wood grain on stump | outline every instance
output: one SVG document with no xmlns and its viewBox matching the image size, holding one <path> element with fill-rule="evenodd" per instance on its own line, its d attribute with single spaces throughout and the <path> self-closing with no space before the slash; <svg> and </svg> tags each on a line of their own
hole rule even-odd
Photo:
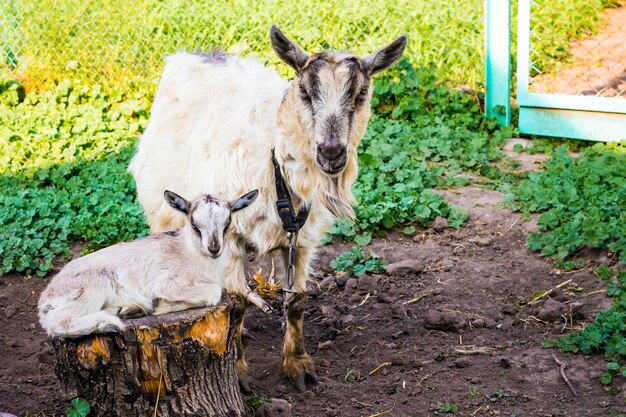
<svg viewBox="0 0 626 417">
<path fill-rule="evenodd" d="M 189 310 L 160 316 L 150 316 L 124 321 L 126 328 L 121 334 L 103 335 L 92 335 L 78 339 L 54 339 L 53 344 L 57 361 L 55 371 L 60 381 L 66 400 L 81 396 L 90 402 L 92 409 L 90 416 L 123 417 L 153 416 L 156 408 L 158 417 L 198 416 L 245 416 L 245 408 L 240 394 L 235 362 L 236 356 L 232 315 L 240 314 L 241 304 L 231 297 L 228 302 L 211 308 Z"/>
</svg>

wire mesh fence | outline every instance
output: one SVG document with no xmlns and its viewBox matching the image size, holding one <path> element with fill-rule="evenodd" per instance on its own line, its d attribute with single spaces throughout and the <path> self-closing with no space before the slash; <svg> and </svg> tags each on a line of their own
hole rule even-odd
<svg viewBox="0 0 626 417">
<path fill-rule="evenodd" d="M 271 24 L 278 24 L 286 34 L 310 51 L 326 48 L 348 49 L 361 54 L 369 53 L 403 33 L 409 36 L 407 55 L 414 63 L 433 68 L 443 79 L 454 83 L 475 86 L 482 82 L 483 64 L 483 19 L 482 0 L 450 0 L 446 8 L 435 7 L 438 1 L 396 0 L 392 6 L 385 0 L 342 1 L 262 0 L 255 2 L 228 0 L 220 2 L 192 0 L 136 0 L 131 2 L 122 0 L 0 0 L 0 23 L 2 27 L 2 71 L 4 75 L 19 79 L 29 88 L 49 88 L 64 79 L 126 87 L 158 78 L 166 55 L 183 50 L 209 50 L 218 46 L 230 52 L 253 55 L 278 68 L 278 59 L 271 51 L 268 32 Z"/>
<path fill-rule="evenodd" d="M 309 52 L 325 48 L 349 49 L 361 54 L 369 53 L 402 33 L 408 36 L 409 44 L 406 55 L 414 64 L 432 68 L 444 82 L 476 88 L 483 88 L 484 58 L 483 0 L 450 0 L 444 5 L 436 0 L 395 0 L 391 6 L 387 0 L 318 0 L 260 0 L 256 2 L 229 0 L 218 2 L 202 0 L 40 0 L 0 0 L 0 71 L 2 76 L 20 80 L 28 89 L 50 89 L 66 78 L 75 82 L 130 89 L 146 83 L 156 84 L 167 55 L 179 51 L 209 50 L 218 46 L 230 52 L 253 55 L 288 75 L 271 50 L 268 33 L 271 24 L 277 24 Z M 571 0 L 564 2 L 538 0 L 532 5 L 531 91 L 576 94 L 592 94 L 624 97 L 626 49 L 626 9 L 624 0 Z"/>
<path fill-rule="evenodd" d="M 573 5 L 580 12 L 576 20 L 569 19 L 566 13 L 555 15 L 546 9 L 550 2 L 544 0 L 531 2 L 530 74 L 531 78 L 529 89 L 532 92 L 583 95 L 626 98 L 626 0 L 596 0 Z M 560 40 L 565 38 L 570 41 L 564 43 Z"/>
</svg>

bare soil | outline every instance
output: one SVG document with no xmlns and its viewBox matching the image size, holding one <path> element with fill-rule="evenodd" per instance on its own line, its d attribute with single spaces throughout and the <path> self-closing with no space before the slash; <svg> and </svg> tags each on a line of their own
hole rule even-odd
<svg viewBox="0 0 626 417">
<path fill-rule="evenodd" d="M 591 322 L 597 312 L 610 306 L 610 299 L 602 292 L 603 284 L 594 274 L 592 267 L 566 274 L 556 269 L 553 263 L 528 250 L 525 242 L 529 232 L 536 229 L 536 223 L 500 207 L 502 194 L 473 186 L 445 192 L 448 200 L 469 210 L 469 222 L 458 230 L 448 229 L 441 220 L 411 236 L 393 232 L 376 239 L 366 248 L 391 261 L 385 273 L 355 279 L 333 272 L 328 263 L 351 245 L 336 243 L 322 247 L 310 288 L 310 297 L 305 317 L 305 345 L 316 361 L 320 383 L 302 394 L 296 391 L 281 370 L 280 300 L 275 300 L 276 313 L 268 317 L 255 308 L 249 310 L 245 326 L 257 340 L 249 340 L 245 351 L 250 365 L 249 383 L 259 397 L 279 399 L 256 414 L 267 416 L 434 416 L 437 403 L 457 405 L 456 416 L 616 416 L 626 411 L 624 379 L 613 385 L 617 395 L 601 385 L 598 378 L 606 366 L 602 355 L 568 355 L 554 349 L 542 349 L 542 342 Z M 48 280 L 11 275 L 0 277 L 0 410 L 22 416 L 63 416 L 69 405 L 60 398 L 59 386 L 53 371 L 54 356 L 49 342 L 36 320 L 36 301 Z M 537 291 L 553 288 L 571 279 L 567 284 L 523 309 L 516 305 L 530 300 Z M 553 355 L 567 365 L 565 373 L 579 394 L 575 399 L 561 376 Z M 590 260 L 602 260 L 604 253 L 588 253 Z"/>
<path fill-rule="evenodd" d="M 604 15 L 597 34 L 578 40 L 572 41 L 570 49 L 570 59 L 546 73 L 533 77 L 531 90 L 544 93 L 575 94 L 626 98 L 626 1 L 621 1 L 617 7 L 607 9 Z"/>
</svg>

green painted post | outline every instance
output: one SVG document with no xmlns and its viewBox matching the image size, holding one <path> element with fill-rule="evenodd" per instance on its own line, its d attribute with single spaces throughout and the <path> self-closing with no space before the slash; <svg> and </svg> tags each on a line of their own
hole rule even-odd
<svg viewBox="0 0 626 417">
<path fill-rule="evenodd" d="M 486 68 L 485 66 L 486 86 L 485 104 L 487 117 L 496 117 L 500 125 L 505 126 L 510 125 L 510 0 L 485 0 L 486 17 L 485 22 Z"/>
</svg>

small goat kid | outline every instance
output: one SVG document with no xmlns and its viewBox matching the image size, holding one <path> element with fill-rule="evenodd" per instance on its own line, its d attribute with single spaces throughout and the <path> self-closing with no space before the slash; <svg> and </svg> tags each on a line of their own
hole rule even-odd
<svg viewBox="0 0 626 417">
<path fill-rule="evenodd" d="M 245 250 L 250 247 L 259 254 L 281 252 L 283 260 L 287 259 L 288 238 L 276 209 L 277 196 L 272 152 L 273 148 L 296 212 L 305 206 L 309 208 L 308 220 L 298 233 L 294 290 L 298 293 L 290 300 L 283 351 L 283 365 L 288 376 L 300 390 L 306 389 L 305 377 L 316 380 L 313 362 L 304 349 L 302 329 L 306 283 L 315 250 L 335 219 L 344 216 L 353 217 L 351 188 L 357 176 L 357 148 L 365 132 L 370 115 L 371 77 L 393 65 L 402 56 L 407 40 L 402 36 L 373 54 L 361 58 L 347 52 L 327 51 L 310 55 L 288 39 L 277 27 L 273 26 L 270 35 L 273 48 L 281 59 L 295 69 L 297 77 L 290 83 L 254 59 L 232 56 L 219 51 L 208 54 L 177 54 L 169 57 L 151 110 L 151 118 L 130 167 L 137 184 L 138 197 L 153 231 L 166 230 L 182 222 L 159 200 L 159 190 L 171 186 L 192 194 L 204 189 L 211 189 L 224 194 L 259 188 L 259 202 L 232 223 L 233 237 L 226 243 L 224 276 L 227 290 L 245 295 L 247 287 L 244 269 Z M 239 338 L 238 370 L 243 378 L 247 368 Z"/>
<path fill-rule="evenodd" d="M 224 286 L 218 262 L 224 246 L 224 236 L 231 222 L 231 214 L 248 206 L 256 199 L 259 191 L 255 190 L 231 202 L 220 200 L 211 195 L 205 195 L 190 201 L 170 191 L 165 191 L 164 196 L 168 204 L 185 215 L 186 225 L 181 229 L 158 234 L 111 246 L 72 261 L 53 278 L 39 299 L 39 316 L 41 325 L 51 337 L 76 337 L 94 333 L 118 332 L 124 328 L 120 317 L 150 314 L 158 315 L 195 307 L 216 305 L 220 300 Z"/>
</svg>

